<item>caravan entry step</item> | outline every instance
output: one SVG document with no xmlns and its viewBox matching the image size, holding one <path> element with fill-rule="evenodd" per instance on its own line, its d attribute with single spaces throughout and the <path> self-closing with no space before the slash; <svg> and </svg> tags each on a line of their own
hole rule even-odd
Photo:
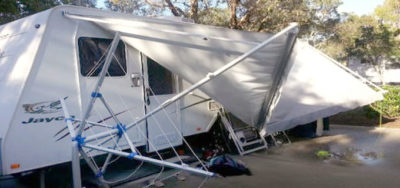
<svg viewBox="0 0 400 188">
<path fill-rule="evenodd" d="M 231 114 L 222 110 L 220 110 L 221 121 L 225 128 L 229 132 L 229 136 L 232 140 L 237 149 L 240 155 L 244 155 L 249 153 L 263 149 L 268 149 L 267 143 L 263 137 L 259 133 L 257 129 L 253 127 L 246 124 Z"/>
</svg>

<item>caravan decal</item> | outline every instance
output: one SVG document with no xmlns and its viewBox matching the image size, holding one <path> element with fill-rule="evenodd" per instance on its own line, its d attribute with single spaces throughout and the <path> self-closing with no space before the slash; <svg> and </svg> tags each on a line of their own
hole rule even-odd
<svg viewBox="0 0 400 188">
<path fill-rule="evenodd" d="M 54 137 L 58 137 L 59 135 L 59 137 L 56 141 L 62 140 L 63 139 L 70 135 L 69 134 L 67 127 L 64 127 L 54 135 Z M 112 118 L 114 116 L 109 116 L 105 118 L 98 121 L 96 122 L 98 123 L 102 123 Z M 86 131 L 95 126 L 96 125 L 91 124 L 86 127 L 85 127 L 84 131 Z M 128 111 L 129 110 L 126 110 L 119 112 L 114 115 L 117 116 L 124 113 Z M 75 126 L 75 129 L 79 128 L 80 124 L 78 124 L 73 126 Z M 75 120 L 74 124 L 79 122 L 77 122 Z"/>
<path fill-rule="evenodd" d="M 62 109 L 61 104 L 59 100 L 54 100 L 56 101 L 49 101 L 41 102 L 30 104 L 23 104 L 22 106 L 24 109 L 26 113 L 35 114 L 46 114 L 59 112 Z M 68 98 L 69 97 L 65 97 L 64 99 Z"/>
<path fill-rule="evenodd" d="M 55 121 L 60 121 L 64 120 L 64 116 L 57 116 L 59 117 L 54 117 L 38 118 L 34 118 L 32 117 L 25 121 L 22 121 L 22 124 L 37 123 L 49 123 Z"/>
</svg>

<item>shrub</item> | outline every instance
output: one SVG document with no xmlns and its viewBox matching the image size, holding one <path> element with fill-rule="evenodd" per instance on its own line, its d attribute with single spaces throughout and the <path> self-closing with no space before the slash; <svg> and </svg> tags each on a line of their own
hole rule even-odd
<svg viewBox="0 0 400 188">
<path fill-rule="evenodd" d="M 388 85 L 382 87 L 388 92 L 384 94 L 384 100 L 376 102 L 371 105 L 372 109 L 378 112 L 381 112 L 384 117 L 391 118 L 396 118 L 400 117 L 400 86 L 393 86 Z"/>
</svg>

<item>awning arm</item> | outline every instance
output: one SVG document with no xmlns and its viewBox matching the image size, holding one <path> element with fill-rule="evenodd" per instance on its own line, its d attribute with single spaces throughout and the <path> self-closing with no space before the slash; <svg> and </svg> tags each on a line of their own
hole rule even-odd
<svg viewBox="0 0 400 188">
<path fill-rule="evenodd" d="M 242 55 L 233 60 L 227 64 L 223 66 L 214 72 L 206 74 L 208 75 L 202 79 L 188 88 L 171 98 L 167 100 L 156 108 L 151 111 L 144 116 L 140 119 L 133 123 L 129 124 L 126 128 L 127 130 L 140 123 L 161 110 L 180 99 L 186 95 L 202 86 L 223 73 L 236 65 L 241 62 L 248 57 L 262 48 L 266 46 L 276 39 L 289 32 L 293 30 L 293 29 L 297 29 L 298 23 L 291 23 L 290 25 L 271 37 Z M 105 131 L 105 132 L 90 136 L 89 135 L 86 140 L 89 142 L 98 138 L 105 137 L 111 134 L 117 134 L 118 130 Z"/>
<path fill-rule="evenodd" d="M 230 42 L 246 44 L 251 45 L 257 45 L 261 43 L 259 42 L 249 41 L 239 40 L 235 40 L 228 38 L 222 37 L 208 36 L 200 34 L 184 32 L 173 30 L 161 29 L 157 29 L 152 27 L 138 26 L 134 26 L 135 29 L 141 29 L 151 31 L 161 32 L 171 34 L 186 36 L 202 38 L 203 39 L 210 39 L 223 41 Z M 87 15 L 75 14 L 64 11 L 63 14 L 66 17 L 70 19 L 80 20 L 98 23 L 108 24 L 121 25 L 129 27 L 132 27 L 132 25 L 122 24 L 118 24 L 108 21 L 107 22 L 107 18 L 98 16 Z M 124 36 L 124 31 L 119 31 L 121 32 L 121 36 Z"/>
<path fill-rule="evenodd" d="M 112 58 L 120 40 L 120 33 L 116 32 L 113 39 L 110 47 L 109 50 L 106 55 L 106 60 L 105 58 L 104 64 L 99 75 L 99 77 L 96 83 L 94 90 L 91 95 L 92 96 L 89 102 L 88 106 L 85 111 L 81 125 L 77 133 L 77 136 L 82 134 L 88 119 L 90 115 L 90 113 L 94 105 L 96 99 L 100 96 L 99 91 L 104 81 L 105 76 L 108 71 L 108 69 L 111 64 Z"/>
<path fill-rule="evenodd" d="M 282 84 L 282 75 L 284 74 L 290 58 L 292 50 L 296 41 L 297 35 L 299 31 L 298 28 L 297 30 L 293 30 L 290 32 L 288 34 L 287 40 L 285 46 L 285 50 L 283 54 L 282 55 L 280 62 L 274 71 L 275 74 L 273 78 L 273 84 L 271 88 L 271 92 L 266 96 L 264 103 L 261 110 L 260 111 L 259 118 L 256 125 L 259 130 L 266 131 L 265 129 L 265 125 L 263 125 L 267 122 L 271 115 L 272 108 L 275 103 L 279 97 L 279 89 Z"/>
</svg>

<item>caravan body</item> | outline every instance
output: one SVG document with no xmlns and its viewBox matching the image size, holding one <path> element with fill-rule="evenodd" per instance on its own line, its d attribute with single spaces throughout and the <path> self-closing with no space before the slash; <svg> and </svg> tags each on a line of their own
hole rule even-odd
<svg viewBox="0 0 400 188">
<path fill-rule="evenodd" d="M 76 7 L 57 7 L 10 23 L 0 27 L 0 49 L 1 53 L 0 62 L 0 115 L 1 123 L 0 127 L 2 174 L 12 174 L 66 162 L 71 160 L 71 139 L 68 132 L 59 100 L 60 96 L 65 99 L 72 115 L 77 119 L 81 118 L 90 98 L 90 94 L 99 73 L 98 64 L 90 63 L 96 60 L 101 59 L 112 39 L 112 35 L 92 23 L 72 20 L 65 18 L 61 12 Z M 173 73 L 131 46 L 120 41 L 109 71 L 109 75 L 105 79 L 102 89 L 103 96 L 111 106 L 122 122 L 130 122 L 142 116 L 151 109 L 190 85 Z M 160 134 L 158 126 L 162 126 L 174 147 L 183 143 L 178 134 L 186 136 L 206 132 L 216 118 L 216 112 L 209 111 L 207 102 L 191 105 L 208 98 L 205 94 L 196 90 L 193 94 L 167 108 L 167 112 L 158 114 L 128 132 L 136 146 L 146 146 L 149 152 L 154 151 L 148 144 L 146 136 L 154 142 L 158 150 L 168 147 L 169 143 Z M 101 123 L 107 123 L 110 119 L 105 108 L 97 104 L 89 121 Z M 167 118 L 172 119 L 179 129 L 179 133 L 171 127 L 170 122 Z M 98 127 L 88 127 L 86 131 L 97 132 Z M 121 142 L 120 147 L 126 147 L 126 143 Z M 17 164 L 18 168 L 12 168 L 13 164 Z"/>
</svg>

